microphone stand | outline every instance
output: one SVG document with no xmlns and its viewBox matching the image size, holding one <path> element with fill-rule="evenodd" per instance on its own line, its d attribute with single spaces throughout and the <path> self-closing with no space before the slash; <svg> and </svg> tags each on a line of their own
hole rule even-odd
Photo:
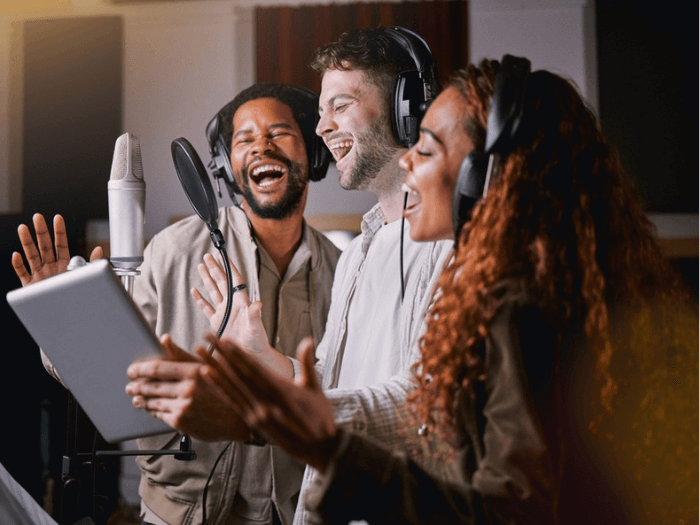
<svg viewBox="0 0 700 525">
<path fill-rule="evenodd" d="M 138 269 L 127 269 L 113 266 L 112 264 L 112 268 L 116 274 L 120 277 L 123 285 L 130 296 L 133 296 L 134 280 L 135 277 L 141 273 Z"/>
</svg>

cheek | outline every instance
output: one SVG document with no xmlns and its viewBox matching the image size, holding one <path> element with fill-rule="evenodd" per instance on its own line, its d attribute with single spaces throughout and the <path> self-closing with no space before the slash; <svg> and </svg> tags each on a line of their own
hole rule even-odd
<svg viewBox="0 0 700 525">
<path fill-rule="evenodd" d="M 234 151 L 230 156 L 230 160 L 231 166 L 234 172 L 239 172 L 243 166 L 244 158 L 245 156 L 243 152 Z"/>
</svg>

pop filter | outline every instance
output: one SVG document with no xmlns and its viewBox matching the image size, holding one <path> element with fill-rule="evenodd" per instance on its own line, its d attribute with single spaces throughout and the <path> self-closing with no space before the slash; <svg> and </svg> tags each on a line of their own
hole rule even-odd
<svg viewBox="0 0 700 525">
<path fill-rule="evenodd" d="M 208 226 L 212 241 L 221 254 L 227 281 L 227 303 L 223 319 L 217 332 L 217 337 L 221 336 L 231 314 L 233 291 L 231 266 L 226 252 L 224 236 L 218 228 L 217 217 L 218 208 L 214 191 L 202 162 L 195 149 L 186 138 L 177 138 L 171 144 L 171 151 L 177 174 L 183 188 L 192 206 L 197 214 Z"/>
<path fill-rule="evenodd" d="M 214 191 L 201 159 L 194 148 L 188 140 L 184 138 L 174 139 L 171 145 L 171 151 L 177 174 L 181 184 L 192 206 L 197 214 L 207 225 L 211 232 L 218 229 L 217 218 L 218 207 Z"/>
</svg>

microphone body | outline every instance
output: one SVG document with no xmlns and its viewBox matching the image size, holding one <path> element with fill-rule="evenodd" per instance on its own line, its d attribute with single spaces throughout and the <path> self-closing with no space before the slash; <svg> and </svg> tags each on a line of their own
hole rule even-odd
<svg viewBox="0 0 700 525">
<path fill-rule="evenodd" d="M 143 261 L 144 240 L 145 204 L 146 187 L 144 179 L 139 139 L 128 132 L 119 137 L 116 141 L 108 189 L 110 244 L 110 262 L 117 273 L 128 275 L 138 275 L 137 269 Z"/>
</svg>

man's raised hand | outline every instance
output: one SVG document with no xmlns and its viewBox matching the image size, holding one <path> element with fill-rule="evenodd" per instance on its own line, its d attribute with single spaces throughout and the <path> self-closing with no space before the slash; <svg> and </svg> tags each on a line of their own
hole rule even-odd
<svg viewBox="0 0 700 525">
<path fill-rule="evenodd" d="M 262 322 L 261 311 L 262 304 L 258 301 L 251 303 L 246 289 L 234 292 L 230 320 L 220 337 L 234 341 L 238 346 L 254 354 L 270 350 L 268 339 Z M 223 319 L 227 301 L 227 285 L 225 273 L 212 254 L 205 254 L 203 264 L 198 265 L 198 271 L 209 296 L 208 302 L 196 287 L 190 291 L 198 306 L 209 319 L 212 330 L 217 332 Z M 231 264 L 232 283 L 234 287 L 244 283 L 235 265 Z"/>
<path fill-rule="evenodd" d="M 49 230 L 43 215 L 36 213 L 33 217 L 33 224 L 37 240 L 35 244 L 28 226 L 21 224 L 18 228 L 18 234 L 29 268 L 26 267 L 20 253 L 12 252 L 12 265 L 23 287 L 40 281 L 66 271 L 70 258 L 65 222 L 61 215 L 56 215 L 53 222 L 54 234 L 54 242 L 53 244 Z M 102 247 L 95 247 L 90 256 L 91 261 L 104 257 Z"/>
</svg>

